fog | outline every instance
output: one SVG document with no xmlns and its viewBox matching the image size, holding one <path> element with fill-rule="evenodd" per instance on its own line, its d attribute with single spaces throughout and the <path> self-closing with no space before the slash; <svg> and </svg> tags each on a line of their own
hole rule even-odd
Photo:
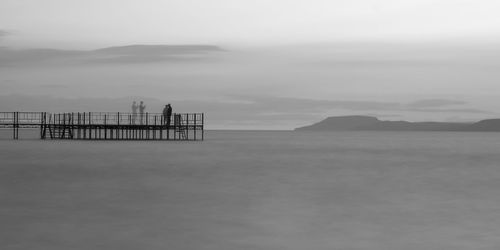
<svg viewBox="0 0 500 250">
<path fill-rule="evenodd" d="M 348 44 L 314 44 L 298 46 L 241 47 L 189 46 L 183 48 L 168 46 L 140 46 L 116 47 L 98 50 L 17 50 L 6 48 L 0 50 L 0 82 L 2 89 L 1 107 L 12 109 L 81 111 L 85 108 L 108 111 L 128 111 L 128 102 L 141 99 L 150 100 L 149 112 L 159 112 L 164 103 L 172 102 L 178 111 L 193 112 L 208 112 L 208 117 L 214 118 L 209 123 L 214 128 L 289 129 L 321 119 L 326 116 L 350 114 L 373 115 L 389 119 L 453 121 L 473 120 L 495 117 L 500 105 L 491 93 L 500 91 L 497 85 L 500 75 L 495 67 L 500 61 L 500 50 L 488 44 L 455 44 L 451 46 L 433 43 L 406 44 L 368 43 Z M 431 105 L 415 107 L 411 103 L 429 100 Z M 8 104 L 21 99 L 23 104 L 13 105 Z M 64 106 L 58 105 L 62 99 L 67 99 Z M 91 99 L 100 98 L 99 106 Z"/>
</svg>

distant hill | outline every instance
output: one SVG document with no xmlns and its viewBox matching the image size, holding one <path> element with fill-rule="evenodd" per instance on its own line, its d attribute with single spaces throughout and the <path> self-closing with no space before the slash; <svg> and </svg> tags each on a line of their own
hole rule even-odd
<svg viewBox="0 0 500 250">
<path fill-rule="evenodd" d="M 94 63 L 142 63 L 147 62 L 170 61 L 175 62 L 184 61 L 197 61 L 205 59 L 209 59 L 211 54 L 215 54 L 224 50 L 217 46 L 211 45 L 130 45 L 126 46 L 120 46 L 103 48 L 95 50 L 71 50 L 49 49 L 34 49 L 14 50 L 0 47 L 0 66 L 39 65 L 65 65 L 85 63 L 85 64 Z"/>
<path fill-rule="evenodd" d="M 459 123 L 437 122 L 419 122 L 397 121 L 381 121 L 375 117 L 365 116 L 341 116 L 339 117 L 329 117 L 324 120 L 309 126 L 301 127 L 294 129 L 297 131 L 361 131 L 365 130 L 380 131 L 500 131 L 500 119 L 483 120 L 476 123 Z"/>
<path fill-rule="evenodd" d="M 468 130 L 473 131 L 500 131 L 500 119 L 490 119 L 486 120 L 483 120 L 473 124 L 467 127 Z"/>
</svg>

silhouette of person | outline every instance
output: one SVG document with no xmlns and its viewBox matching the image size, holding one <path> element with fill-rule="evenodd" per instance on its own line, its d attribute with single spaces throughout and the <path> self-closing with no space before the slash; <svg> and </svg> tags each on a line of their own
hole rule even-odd
<svg viewBox="0 0 500 250">
<path fill-rule="evenodd" d="M 140 101 L 139 109 L 140 119 L 140 124 L 142 125 L 144 121 L 144 110 L 145 112 L 146 105 L 144 105 L 143 101 Z"/>
<path fill-rule="evenodd" d="M 172 108 L 170 104 L 167 104 L 163 110 L 164 121 L 168 127 L 169 126 L 170 126 L 171 121 L 172 109 Z"/>
<path fill-rule="evenodd" d="M 168 105 L 164 105 L 166 106 L 164 107 L 162 112 L 163 114 L 163 124 L 169 125 L 168 124 Z"/>
<path fill-rule="evenodd" d="M 138 106 L 136 102 L 137 101 L 133 101 L 133 103 L 131 107 L 132 111 L 132 124 L 135 124 L 136 123 L 137 113 Z"/>
</svg>

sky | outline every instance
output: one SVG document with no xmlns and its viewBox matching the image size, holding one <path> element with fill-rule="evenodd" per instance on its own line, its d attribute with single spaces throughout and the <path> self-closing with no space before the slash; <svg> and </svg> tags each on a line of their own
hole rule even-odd
<svg viewBox="0 0 500 250">
<path fill-rule="evenodd" d="M 118 102 L 127 111 L 125 104 L 134 99 L 149 99 L 151 110 L 160 109 L 164 102 L 174 102 L 180 110 L 188 112 L 207 112 L 213 128 L 274 129 L 289 129 L 318 121 L 328 116 L 353 114 L 373 115 L 386 119 L 457 121 L 468 121 L 499 116 L 500 102 L 495 94 L 500 92 L 500 73 L 496 73 L 500 60 L 500 50 L 497 45 L 500 40 L 500 2 L 495 0 L 266 0 L 143 0 L 139 1 L 127 0 L 1 0 L 0 5 L 0 106 L 12 109 L 48 108 L 58 110 L 62 108 L 56 105 L 63 98 L 69 109 L 119 109 Z M 176 48 L 153 48 L 148 52 L 127 51 L 114 55 L 91 52 L 96 49 L 134 44 L 153 45 L 217 45 L 217 50 L 172 52 Z M 54 50 L 32 50 L 35 48 L 49 48 Z"/>
<path fill-rule="evenodd" d="M 498 37 L 497 33 L 500 26 L 500 17 L 497 11 L 500 7 L 500 2 L 493 0 L 314 0 L 210 0 L 85 0 L 3 0 L 0 4 L 0 22 L 5 30 L 13 32 L 17 35 L 9 38 L 8 44 L 14 46 L 47 46 L 55 44 L 67 47 L 115 46 L 119 44 L 142 43 L 191 43 L 264 45 L 345 41 L 413 41 L 464 38 L 493 39 Z"/>
</svg>

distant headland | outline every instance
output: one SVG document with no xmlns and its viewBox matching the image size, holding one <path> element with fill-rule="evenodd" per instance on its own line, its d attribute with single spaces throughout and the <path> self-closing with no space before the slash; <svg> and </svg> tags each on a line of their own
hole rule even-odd
<svg viewBox="0 0 500 250">
<path fill-rule="evenodd" d="M 367 116 L 340 116 L 336 117 L 329 117 L 317 123 L 307 126 L 296 128 L 295 131 L 495 131 L 500 132 L 500 119 L 489 119 L 476 122 L 466 123 L 442 122 L 419 122 L 397 121 L 382 121 L 375 117 Z"/>
</svg>

